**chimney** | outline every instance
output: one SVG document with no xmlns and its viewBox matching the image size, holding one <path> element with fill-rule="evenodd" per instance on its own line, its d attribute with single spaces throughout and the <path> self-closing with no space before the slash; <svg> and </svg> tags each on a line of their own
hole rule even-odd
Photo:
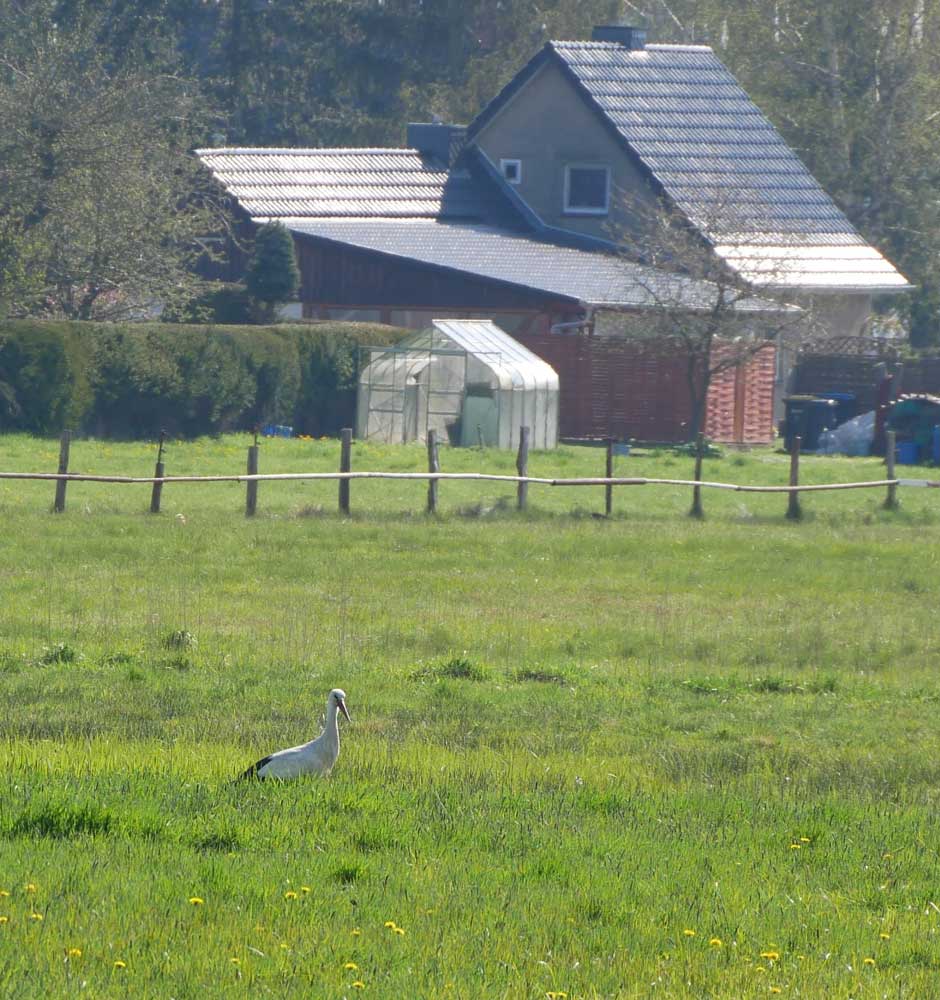
<svg viewBox="0 0 940 1000">
<path fill-rule="evenodd" d="M 646 29 L 632 26 L 612 25 L 601 25 L 593 27 L 592 36 L 593 41 L 618 43 L 631 50 L 642 50 L 646 43 Z"/>
<path fill-rule="evenodd" d="M 421 154 L 435 158 L 448 167 L 452 165 L 464 146 L 467 126 L 432 122 L 434 123 L 408 123 L 407 128 L 407 146 L 418 150 Z"/>
</svg>

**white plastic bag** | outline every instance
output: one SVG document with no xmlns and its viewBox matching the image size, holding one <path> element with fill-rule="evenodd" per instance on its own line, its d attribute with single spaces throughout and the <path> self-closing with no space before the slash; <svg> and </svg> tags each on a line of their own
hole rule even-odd
<svg viewBox="0 0 940 1000">
<path fill-rule="evenodd" d="M 843 454 L 851 456 L 866 456 L 870 454 L 874 438 L 875 412 L 870 411 L 854 418 L 831 430 L 825 431 L 819 436 L 817 452 L 823 454 Z"/>
</svg>

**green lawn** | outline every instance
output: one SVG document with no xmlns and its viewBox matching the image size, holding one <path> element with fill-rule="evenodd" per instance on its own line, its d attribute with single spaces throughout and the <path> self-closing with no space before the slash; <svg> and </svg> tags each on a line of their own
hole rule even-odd
<svg viewBox="0 0 940 1000">
<path fill-rule="evenodd" d="M 66 514 L 50 515 L 53 483 L 0 481 L 0 994 L 4 997 L 623 997 L 928 997 L 940 995 L 938 644 L 940 492 L 902 489 L 900 512 L 882 511 L 883 490 L 805 495 L 803 522 L 785 520 L 786 497 L 705 492 L 705 521 L 688 519 L 689 489 L 645 486 L 617 490 L 614 519 L 602 520 L 603 490 L 531 487 L 529 513 L 515 512 L 513 485 L 441 483 L 439 517 L 424 516 L 424 483 L 353 482 L 351 518 L 336 513 L 336 483 L 261 483 L 257 518 L 244 519 L 244 485 L 167 485 L 162 516 L 148 515 L 149 487 L 70 483 Z M 343 726 L 341 755 L 331 780 L 233 787 L 231 778 L 261 754 L 315 736 L 328 689 L 344 687 L 354 724 Z M 168 474 L 242 472 L 247 437 L 170 444 Z M 156 450 L 147 445 L 74 442 L 73 471 L 149 475 Z M 785 484 L 788 457 L 760 450 L 706 461 L 705 477 L 728 482 Z M 337 441 L 263 441 L 261 472 L 335 469 Z M 531 456 L 534 475 L 591 475 L 603 472 L 602 450 L 565 448 Z M 0 469 L 55 470 L 57 442 L 0 437 Z M 805 482 L 882 479 L 879 461 L 805 458 Z M 652 451 L 617 459 L 618 475 L 689 477 L 690 458 Z M 355 444 L 353 468 L 421 470 L 424 450 Z M 514 471 L 510 453 L 443 450 L 444 471 Z"/>
</svg>

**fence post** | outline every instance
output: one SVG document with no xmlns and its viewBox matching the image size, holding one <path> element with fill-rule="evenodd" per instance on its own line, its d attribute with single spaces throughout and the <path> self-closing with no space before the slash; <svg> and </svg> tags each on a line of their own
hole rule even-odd
<svg viewBox="0 0 940 1000">
<path fill-rule="evenodd" d="M 789 486 L 799 486 L 799 463 L 801 444 L 801 437 L 797 435 L 792 439 L 789 481 Z M 802 515 L 799 493 L 796 489 L 788 493 L 788 504 L 786 517 L 791 520 L 800 520 Z"/>
<path fill-rule="evenodd" d="M 166 430 L 161 430 L 160 434 L 157 459 L 154 472 L 155 478 L 162 478 L 165 474 L 165 469 L 163 461 L 163 454 L 166 435 Z M 163 483 L 159 482 L 153 482 L 152 489 L 150 511 L 153 514 L 160 514 Z"/>
<path fill-rule="evenodd" d="M 694 478 L 696 484 L 693 488 L 693 498 L 692 505 L 689 512 L 689 516 L 700 519 L 704 518 L 704 513 L 702 504 L 700 483 L 702 476 L 702 469 L 704 450 L 704 436 L 703 432 L 699 432 L 696 439 L 695 457 Z"/>
<path fill-rule="evenodd" d="M 352 428 L 342 428 L 341 433 L 341 443 L 340 472 L 351 472 L 351 452 Z M 348 479 L 341 479 L 339 485 L 339 512 L 346 515 L 350 514 L 350 487 Z"/>
<path fill-rule="evenodd" d="M 887 478 L 893 481 L 896 477 L 895 465 L 896 449 L 896 432 L 889 429 L 886 433 L 886 458 Z M 899 505 L 897 497 L 897 484 L 892 484 L 887 487 L 887 495 L 883 507 L 889 510 L 897 509 Z"/>
<path fill-rule="evenodd" d="M 249 480 L 246 485 L 246 517 L 255 516 L 257 507 L 258 480 Z M 249 446 L 247 458 L 247 475 L 257 475 L 259 467 L 259 452 L 258 439 L 256 430 L 253 445 Z"/>
<path fill-rule="evenodd" d="M 608 438 L 606 444 L 606 454 L 605 477 L 610 480 L 613 476 L 613 455 L 614 443 L 613 438 Z M 608 483 L 605 487 L 605 515 L 609 518 L 612 514 L 613 486 Z"/>
<path fill-rule="evenodd" d="M 428 470 L 430 474 L 440 472 L 440 466 L 438 449 L 437 432 L 433 429 L 428 429 L 427 436 Z M 438 480 L 429 478 L 427 496 L 427 513 L 432 514 L 436 513 L 438 496 Z"/>
<path fill-rule="evenodd" d="M 60 451 L 57 471 L 60 475 L 68 473 L 71 431 L 66 429 L 62 431 L 60 442 Z M 66 503 L 66 494 L 67 480 L 57 478 L 54 503 L 54 513 L 61 513 L 65 511 Z"/>
<path fill-rule="evenodd" d="M 520 430 L 520 438 L 516 466 L 518 476 L 523 477 L 528 476 L 528 456 L 530 429 L 524 425 Z M 527 504 L 528 482 L 518 482 L 517 487 L 517 506 L 519 510 L 524 510 Z"/>
</svg>

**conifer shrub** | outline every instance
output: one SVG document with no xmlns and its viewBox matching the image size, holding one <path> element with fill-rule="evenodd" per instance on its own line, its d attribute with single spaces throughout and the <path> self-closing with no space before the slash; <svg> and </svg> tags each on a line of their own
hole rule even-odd
<svg viewBox="0 0 940 1000">
<path fill-rule="evenodd" d="M 16 321 L 0 322 L 0 429 L 55 434 L 65 427 L 104 438 L 152 438 L 165 429 L 170 435 L 187 437 L 253 428 L 267 423 L 292 424 L 296 433 L 331 435 L 352 423 L 361 346 L 392 344 L 404 331 L 377 324 L 323 323 L 242 326 L 130 323 Z"/>
</svg>

